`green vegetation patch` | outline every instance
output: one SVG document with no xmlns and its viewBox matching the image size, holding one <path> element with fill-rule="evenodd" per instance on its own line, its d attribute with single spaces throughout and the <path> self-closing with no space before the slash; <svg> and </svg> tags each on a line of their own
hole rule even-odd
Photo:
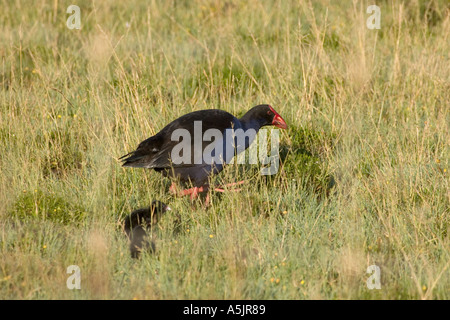
<svg viewBox="0 0 450 320">
<path fill-rule="evenodd" d="M 37 189 L 33 191 L 24 190 L 22 194 L 17 199 L 12 208 L 9 212 L 9 216 L 17 218 L 22 221 L 26 221 L 35 219 L 40 220 L 47 220 L 66 225 L 79 223 L 84 220 L 86 213 L 81 207 L 72 203 L 53 193 L 47 193 Z"/>
</svg>

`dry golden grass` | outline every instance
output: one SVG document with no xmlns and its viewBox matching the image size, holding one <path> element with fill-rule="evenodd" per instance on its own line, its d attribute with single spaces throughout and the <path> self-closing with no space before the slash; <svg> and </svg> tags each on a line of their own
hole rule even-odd
<svg viewBox="0 0 450 320">
<path fill-rule="evenodd" d="M 81 10 L 81 30 L 69 30 L 66 25 L 68 3 L 57 1 L 1 1 L 0 58 L 0 297 L 7 299 L 318 299 L 448 299 L 450 253 L 449 226 L 450 112 L 449 9 L 447 1 L 381 1 L 381 30 L 368 30 L 366 24 L 368 2 L 290 1 L 152 1 L 76 1 Z M 287 120 L 289 128 L 280 134 L 283 164 L 276 177 L 261 177 L 253 166 L 228 167 L 219 178 L 232 183 L 238 174 L 250 180 L 241 193 L 214 194 L 209 209 L 185 199 L 173 198 L 168 192 L 169 182 L 153 171 L 122 168 L 116 158 L 134 149 L 140 141 L 158 132 L 168 122 L 188 112 L 208 108 L 219 108 L 239 115 L 259 103 L 270 103 Z M 144 254 L 139 261 L 132 260 L 119 222 L 134 209 L 148 205 L 154 198 L 168 203 L 181 218 L 180 231 L 174 231 L 175 214 L 166 215 L 155 232 L 157 254 Z M 66 267 L 77 264 L 81 270 L 81 290 L 68 290 Z M 381 268 L 381 290 L 368 290 L 366 268 L 375 264 Z"/>
</svg>

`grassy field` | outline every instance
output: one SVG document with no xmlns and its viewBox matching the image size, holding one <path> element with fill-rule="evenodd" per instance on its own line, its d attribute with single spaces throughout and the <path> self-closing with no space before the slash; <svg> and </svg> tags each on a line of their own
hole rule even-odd
<svg viewBox="0 0 450 320">
<path fill-rule="evenodd" d="M 0 299 L 450 299 L 450 197 L 449 186 L 450 154 L 450 31 L 449 5 L 445 0 L 423 1 L 376 1 L 381 10 L 381 30 L 371 30 L 366 27 L 368 1 L 89 1 L 1 1 L 0 6 Z M 282 164 L 277 176 L 263 177 L 253 165 L 230 166 L 217 178 L 230 183 L 243 176 L 249 181 L 240 193 L 212 194 L 212 205 L 204 210 L 200 201 L 172 197 L 168 191 L 170 182 L 151 170 L 122 168 L 118 159 L 177 117 L 194 110 L 219 108 L 240 116 L 255 104 L 270 103 L 288 123 L 288 130 L 280 131 Z M 130 258 L 127 240 L 121 228 L 121 220 L 133 210 L 148 205 L 154 198 L 166 202 L 173 208 L 154 231 L 157 252 L 135 260 Z M 81 8 L 81 30 L 68 29 L 66 8 L 73 3 Z M 379 265 L 381 272 L 381 290 L 369 290 L 366 283 L 369 265 Z M 81 290 L 69 290 L 66 285 L 70 264 L 81 268 Z M 182 222 L 175 227 L 178 214 Z"/>
</svg>

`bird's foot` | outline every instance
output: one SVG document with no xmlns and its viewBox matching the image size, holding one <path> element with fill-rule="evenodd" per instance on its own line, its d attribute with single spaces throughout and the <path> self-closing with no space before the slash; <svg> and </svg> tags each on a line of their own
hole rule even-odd
<svg viewBox="0 0 450 320">
<path fill-rule="evenodd" d="M 206 192 L 210 189 L 208 185 L 186 189 L 179 191 L 177 188 L 175 183 L 172 183 L 172 184 L 169 189 L 169 192 L 180 197 L 188 195 L 190 195 L 190 198 L 193 199 L 197 198 L 200 193 Z"/>
<path fill-rule="evenodd" d="M 188 189 L 182 190 L 181 195 L 181 196 L 190 195 L 190 199 L 192 200 L 198 197 L 199 195 L 199 193 L 207 192 L 208 190 L 208 186 L 204 185 L 206 186 L 196 187 L 195 187 Z"/>
<path fill-rule="evenodd" d="M 217 192 L 222 192 L 222 193 L 227 191 L 231 191 L 238 192 L 242 190 L 238 188 L 230 188 L 228 187 L 232 187 L 244 184 L 247 181 L 240 181 L 238 182 L 226 184 L 218 188 L 213 189 Z"/>
<path fill-rule="evenodd" d="M 177 195 L 178 193 L 177 187 L 175 183 L 173 182 L 169 188 L 169 192 L 174 195 Z"/>
<path fill-rule="evenodd" d="M 203 193 L 209 191 L 209 185 L 205 184 L 205 185 L 199 187 L 195 187 L 178 191 L 178 190 L 175 183 L 172 183 L 172 184 L 169 189 L 170 193 L 175 195 L 182 196 L 190 195 L 190 199 L 194 199 L 198 197 L 199 193 Z M 238 181 L 240 182 L 230 183 L 219 187 L 215 187 L 213 190 L 217 192 L 235 191 L 236 192 L 241 191 L 241 189 L 237 188 L 233 188 L 233 187 L 241 185 L 245 183 L 247 181 Z"/>
<path fill-rule="evenodd" d="M 175 183 L 172 183 L 169 189 L 169 192 L 180 197 L 189 195 L 191 200 L 197 199 L 201 193 L 207 192 L 205 201 L 204 205 L 205 207 L 209 206 L 210 198 L 209 189 L 211 188 L 207 184 L 199 187 L 195 187 L 178 191 Z M 239 192 L 242 189 L 238 188 L 233 188 L 233 187 L 241 185 L 247 181 L 238 181 L 240 182 L 231 183 L 223 185 L 223 186 L 212 189 L 214 191 L 223 193 L 227 191 Z"/>
</svg>

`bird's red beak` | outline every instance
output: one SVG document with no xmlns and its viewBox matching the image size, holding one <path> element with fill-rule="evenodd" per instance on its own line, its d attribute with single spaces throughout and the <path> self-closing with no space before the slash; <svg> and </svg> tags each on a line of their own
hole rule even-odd
<svg viewBox="0 0 450 320">
<path fill-rule="evenodd" d="M 272 124 L 273 125 L 279 128 L 283 129 L 287 129 L 287 125 L 283 118 L 270 106 L 269 107 L 271 110 L 275 115 L 273 119 Z"/>
</svg>

